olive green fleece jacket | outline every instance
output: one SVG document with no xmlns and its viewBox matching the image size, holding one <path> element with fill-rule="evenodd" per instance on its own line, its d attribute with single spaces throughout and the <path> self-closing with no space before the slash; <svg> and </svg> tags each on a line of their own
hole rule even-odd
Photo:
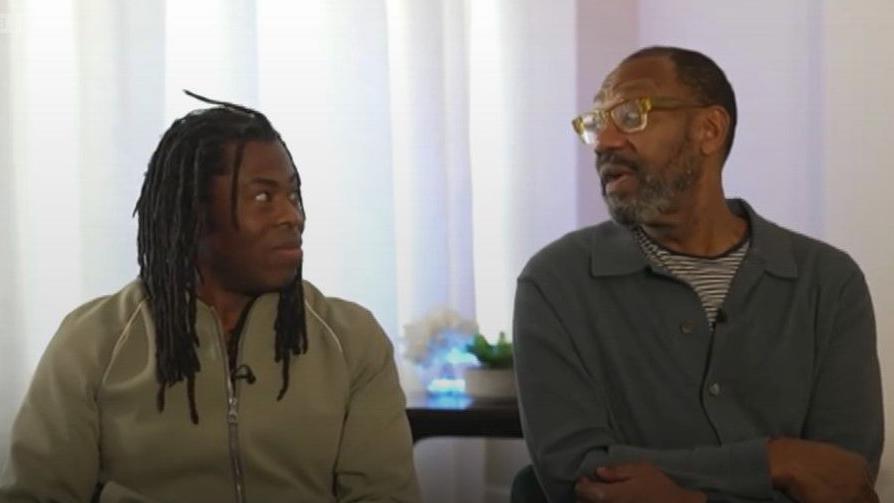
<svg viewBox="0 0 894 503">
<path fill-rule="evenodd" d="M 323 296 L 312 284 L 304 283 L 309 351 L 291 360 L 289 389 L 280 402 L 276 399 L 282 383 L 281 365 L 274 362 L 274 323 L 279 295 L 267 293 L 256 300 L 247 315 L 240 340 L 239 362 L 251 367 L 255 382 L 239 379 L 231 388 L 222 326 L 212 308 L 199 302 L 197 310 L 198 358 L 202 367 L 194 382 L 199 424 L 191 423 L 185 382 L 167 388 L 165 411 L 158 412 L 154 324 L 142 282 L 134 281 L 116 294 L 90 301 L 67 316 L 43 355 L 13 427 L 9 456 L 0 481 L 0 502 L 24 501 L 59 502 L 90 501 L 100 483 L 99 502 L 277 502 L 420 501 L 413 465 L 411 438 L 390 342 L 371 314 L 357 304 Z"/>
</svg>

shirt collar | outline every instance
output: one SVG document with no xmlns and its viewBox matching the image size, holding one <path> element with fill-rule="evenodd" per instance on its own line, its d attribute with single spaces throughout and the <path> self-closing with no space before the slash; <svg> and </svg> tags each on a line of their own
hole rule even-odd
<svg viewBox="0 0 894 503">
<path fill-rule="evenodd" d="M 728 199 L 727 203 L 731 210 L 738 215 L 747 217 L 751 235 L 749 248 L 745 260 L 753 260 L 762 264 L 766 271 L 779 277 L 794 278 L 798 276 L 798 270 L 792 249 L 791 239 L 787 231 L 768 221 L 756 213 L 746 201 L 739 199 Z M 591 253 L 591 272 L 595 277 L 624 275 L 633 273 L 649 267 L 649 262 L 642 253 L 631 229 L 610 221 L 597 226 L 592 236 Z"/>
</svg>

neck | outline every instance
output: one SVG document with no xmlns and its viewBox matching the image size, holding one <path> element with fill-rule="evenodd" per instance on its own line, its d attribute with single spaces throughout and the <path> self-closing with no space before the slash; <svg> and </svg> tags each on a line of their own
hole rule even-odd
<svg viewBox="0 0 894 503">
<path fill-rule="evenodd" d="M 671 212 L 663 214 L 653 222 L 640 225 L 646 234 L 666 248 L 675 252 L 707 257 L 720 255 L 741 241 L 747 231 L 747 220 L 732 213 L 727 205 L 722 189 L 712 191 L 711 197 L 692 197 Z"/>
<path fill-rule="evenodd" d="M 208 281 L 202 281 L 197 287 L 196 292 L 199 299 L 206 304 L 213 307 L 222 324 L 225 334 L 229 334 L 236 326 L 244 309 L 253 297 L 241 293 L 230 291 L 223 287 Z"/>
</svg>

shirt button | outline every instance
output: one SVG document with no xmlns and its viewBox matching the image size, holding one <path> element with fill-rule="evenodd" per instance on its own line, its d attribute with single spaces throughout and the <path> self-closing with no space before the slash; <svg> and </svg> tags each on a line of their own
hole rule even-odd
<svg viewBox="0 0 894 503">
<path fill-rule="evenodd" d="M 721 392 L 721 388 L 719 384 L 715 382 L 710 385 L 708 389 L 710 395 L 715 396 L 719 396 Z"/>
<path fill-rule="evenodd" d="M 695 324 L 691 321 L 688 320 L 681 322 L 679 327 L 680 331 L 683 335 L 689 335 L 693 333 L 695 329 Z"/>
</svg>

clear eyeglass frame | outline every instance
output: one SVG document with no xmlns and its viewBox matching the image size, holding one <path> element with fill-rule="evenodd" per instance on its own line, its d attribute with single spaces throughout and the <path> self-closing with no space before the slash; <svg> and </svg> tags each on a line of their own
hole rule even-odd
<svg viewBox="0 0 894 503">
<path fill-rule="evenodd" d="M 575 117 L 572 122 L 573 129 L 584 144 L 595 145 L 600 135 L 608 126 L 610 120 L 618 130 L 627 134 L 635 133 L 644 130 L 648 124 L 648 115 L 651 110 L 670 110 L 705 107 L 705 105 L 687 102 L 674 98 L 650 97 L 646 96 L 622 101 L 606 109 L 595 108 L 591 111 Z"/>
</svg>

